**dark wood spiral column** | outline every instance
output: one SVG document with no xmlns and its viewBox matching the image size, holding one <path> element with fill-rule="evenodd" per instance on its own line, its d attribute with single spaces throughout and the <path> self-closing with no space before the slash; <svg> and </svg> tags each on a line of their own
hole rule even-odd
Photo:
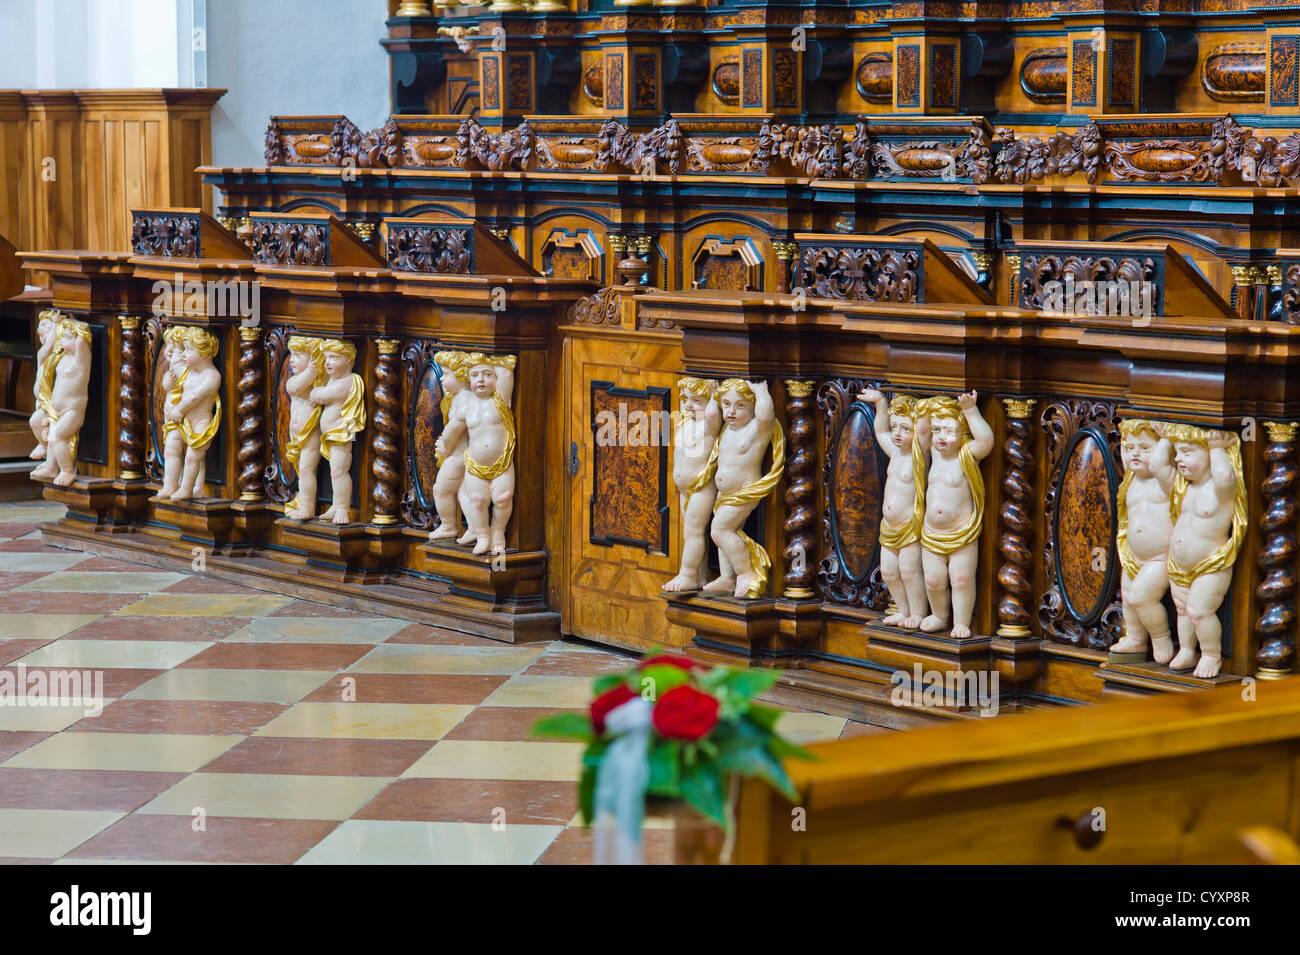
<svg viewBox="0 0 1300 955">
<path fill-rule="evenodd" d="M 783 526 L 786 545 L 783 552 L 786 563 L 782 596 L 789 599 L 808 599 L 814 596 L 813 585 L 817 566 L 815 529 L 816 525 L 815 491 L 814 428 L 812 413 L 814 381 L 786 380 L 787 409 L 789 421 L 787 436 L 787 470 L 789 485 L 784 495 L 787 517 Z"/>
<path fill-rule="evenodd" d="M 376 343 L 378 354 L 374 399 L 376 407 L 371 437 L 372 447 L 372 473 L 375 479 L 373 491 L 375 510 L 372 522 L 378 525 L 396 525 L 400 494 L 400 461 L 399 444 L 400 390 L 397 356 L 400 343 L 397 339 L 378 339 Z"/>
<path fill-rule="evenodd" d="M 260 501 L 263 497 L 263 477 L 266 465 L 266 437 L 268 426 L 265 411 L 265 354 L 261 341 L 260 329 L 256 327 L 239 327 L 240 339 L 237 418 L 237 454 L 239 501 Z"/>
<path fill-rule="evenodd" d="M 121 330 L 121 383 L 119 393 L 119 437 L 118 476 L 123 480 L 144 480 L 144 439 L 146 427 L 145 419 L 143 353 L 141 345 L 140 317 L 123 314 L 118 317 Z"/>
<path fill-rule="evenodd" d="M 1295 567 L 1297 548 L 1296 523 L 1297 519 L 1295 443 L 1298 427 L 1296 423 L 1264 422 L 1269 438 L 1262 456 L 1270 468 L 1261 488 L 1266 504 L 1259 523 L 1263 538 L 1257 560 L 1264 576 L 1256 592 L 1263 609 L 1254 629 L 1260 643 L 1256 656 L 1257 676 L 1262 679 L 1279 679 L 1292 674 L 1295 664 L 1294 628 L 1296 618 L 1295 597 L 1297 586 Z"/>
<path fill-rule="evenodd" d="M 997 608 L 997 636 L 1011 638 L 1030 637 L 1032 590 L 1030 576 L 1033 527 L 1031 512 L 1033 461 L 1029 420 L 1035 403 L 1033 399 L 1003 398 L 1007 432 L 1004 448 L 1005 469 L 1002 484 L 1002 502 L 999 514 L 1003 530 L 999 543 L 999 551 L 1003 562 L 997 573 L 1002 595 Z"/>
</svg>

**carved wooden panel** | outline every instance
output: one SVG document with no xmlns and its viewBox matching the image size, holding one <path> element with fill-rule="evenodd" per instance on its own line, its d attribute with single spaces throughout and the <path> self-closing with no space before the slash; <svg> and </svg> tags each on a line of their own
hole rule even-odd
<svg viewBox="0 0 1300 955">
<path fill-rule="evenodd" d="M 725 289 L 739 291 L 761 291 L 763 287 L 762 257 L 754 241 L 747 236 L 736 236 L 728 239 L 720 237 L 710 237 L 702 244 L 694 257 L 692 287 L 699 289 Z"/>
<path fill-rule="evenodd" d="M 443 370 L 434 357 L 439 348 L 437 343 L 427 339 L 414 339 L 402 351 L 405 406 L 408 410 L 406 425 L 406 462 L 404 486 L 400 507 L 401 518 L 409 525 L 423 529 L 432 527 L 436 518 L 433 490 L 437 475 L 435 444 L 445 425 L 441 405 L 444 395 L 442 379 Z"/>
<path fill-rule="evenodd" d="M 1071 45 L 1071 105 L 1078 107 L 1095 107 L 1097 103 L 1097 52 L 1093 45 L 1094 40 L 1074 40 Z"/>
<path fill-rule="evenodd" d="M 1107 105 L 1136 109 L 1137 69 L 1137 44 L 1135 39 L 1124 37 L 1116 37 L 1108 40 L 1108 76 Z"/>
<path fill-rule="evenodd" d="M 800 285 L 809 294 L 817 297 L 878 302 L 922 302 L 923 259 L 920 248 L 913 250 L 875 249 L 856 247 L 828 247 L 803 248 L 798 275 Z"/>
<path fill-rule="evenodd" d="M 831 379 L 817 388 L 817 405 L 822 411 L 827 450 L 823 473 L 824 498 L 823 507 L 823 556 L 816 578 L 817 590 L 825 601 L 881 611 L 888 605 L 888 592 L 880 576 L 878 539 L 883 485 L 887 463 L 874 438 L 874 409 L 853 399 L 867 383 L 859 379 Z"/>
<path fill-rule="evenodd" d="M 901 108 L 914 108 L 920 106 L 920 47 L 916 44 L 905 44 L 897 47 L 897 65 L 895 73 L 895 82 L 897 106 Z"/>
<path fill-rule="evenodd" d="M 500 109 L 500 59 L 498 55 L 485 54 L 480 58 L 481 74 L 481 93 L 483 108 L 487 110 L 495 111 Z"/>
<path fill-rule="evenodd" d="M 1043 634 L 1047 639 L 1105 651 L 1122 634 L 1122 616 L 1119 598 L 1118 559 L 1115 552 L 1116 498 L 1120 472 L 1119 437 L 1114 404 L 1086 399 L 1061 399 L 1047 404 L 1039 420 L 1046 437 L 1048 481 L 1044 505 L 1052 520 L 1044 550 L 1045 591 L 1037 609 Z"/>
<path fill-rule="evenodd" d="M 634 109 L 653 110 L 658 108 L 658 56 L 653 53 L 635 53 L 633 57 L 633 95 Z"/>
<path fill-rule="evenodd" d="M 603 281 L 603 250 L 596 236 L 589 230 L 573 231 L 556 227 L 542 242 L 540 256 L 543 274 L 549 277 L 578 279 L 596 282 Z"/>
<path fill-rule="evenodd" d="M 426 227 L 405 226 L 391 229 L 387 238 L 386 249 L 389 268 L 400 271 L 457 274 L 472 274 L 474 266 L 474 229 L 431 225 Z"/>
<path fill-rule="evenodd" d="M 956 44 L 936 43 L 930 47 L 929 82 L 930 107 L 940 109 L 951 109 L 957 106 L 957 69 Z"/>
<path fill-rule="evenodd" d="M 799 62 L 797 54 L 793 49 L 777 47 L 772 51 L 772 103 L 773 107 L 793 108 L 798 105 Z"/>
<path fill-rule="evenodd" d="M 606 53 L 604 75 L 605 107 L 610 110 L 622 110 L 624 106 L 624 59 L 622 53 Z"/>
<path fill-rule="evenodd" d="M 742 91 L 743 107 L 761 107 L 763 103 L 763 51 L 759 49 L 745 49 L 742 54 Z"/>
<path fill-rule="evenodd" d="M 251 240 L 254 261 L 271 264 L 321 266 L 329 262 L 329 226 L 323 223 L 276 219 L 278 220 L 257 222 Z"/>
<path fill-rule="evenodd" d="M 668 486 L 668 446 L 672 432 L 670 420 L 670 389 L 657 387 L 638 390 L 619 387 L 608 381 L 591 382 L 591 405 L 593 489 L 590 505 L 590 542 L 602 545 L 627 544 L 660 553 L 667 552 L 669 517 L 667 494 Z"/>
<path fill-rule="evenodd" d="M 507 75 L 506 80 L 508 109 L 528 112 L 532 107 L 532 57 L 527 54 L 509 54 L 506 58 Z"/>
<path fill-rule="evenodd" d="M 1124 314 L 1122 296 L 1127 295 L 1129 308 L 1136 314 L 1137 308 L 1131 297 L 1136 283 L 1140 295 L 1141 283 L 1151 283 L 1151 305 L 1153 313 L 1160 316 L 1164 311 L 1165 262 L 1163 257 L 1123 257 L 1059 254 L 1025 254 L 1021 260 L 1019 278 L 1020 307 L 1033 310 L 1049 309 L 1074 313 L 1083 313 L 1083 307 L 1065 299 L 1070 295 L 1087 297 L 1093 293 L 1097 302 L 1111 309 L 1110 292 L 1114 290 L 1116 307 L 1106 314 Z M 1083 283 L 1121 283 L 1114 286 L 1091 287 Z"/>
<path fill-rule="evenodd" d="M 200 256 L 200 217 L 196 214 L 190 215 L 177 213 L 164 216 L 133 212 L 131 246 L 133 252 L 141 255 L 196 258 Z"/>
</svg>

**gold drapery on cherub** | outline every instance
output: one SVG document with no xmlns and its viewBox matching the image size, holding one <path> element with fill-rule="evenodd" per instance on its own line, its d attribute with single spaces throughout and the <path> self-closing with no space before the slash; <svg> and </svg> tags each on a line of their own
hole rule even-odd
<svg viewBox="0 0 1300 955">
<path fill-rule="evenodd" d="M 1171 553 L 1167 560 L 1167 567 L 1170 584 L 1187 588 L 1199 577 L 1230 568 L 1234 562 L 1248 528 L 1247 498 L 1239 440 L 1234 437 L 1231 443 L 1224 449 L 1234 473 L 1235 487 L 1231 536 L 1217 548 L 1190 568 L 1184 568 L 1176 563 Z M 1187 424 L 1167 424 L 1165 428 L 1165 437 L 1172 442 L 1194 443 L 1209 448 L 1207 430 Z M 1170 512 L 1173 522 L 1177 522 L 1189 483 L 1182 475 L 1177 474 L 1170 495 Z"/>
<path fill-rule="evenodd" d="M 517 433 L 515 421 L 510 408 L 498 392 L 493 390 L 492 399 L 506 433 L 506 444 L 495 462 L 485 465 L 473 460 L 467 448 L 464 458 L 467 473 L 485 481 L 490 481 L 504 473 L 512 464 L 517 441 Z M 466 374 L 476 365 L 491 365 L 513 370 L 516 364 L 515 356 L 494 356 L 476 352 L 467 354 L 464 358 Z"/>
<path fill-rule="evenodd" d="M 340 421 L 337 427 L 321 432 L 321 456 L 330 461 L 332 447 L 351 443 L 355 436 L 364 429 L 366 422 L 363 378 L 352 372 L 349 393 L 340 410 Z M 321 340 L 319 347 L 323 364 L 324 356 L 331 354 L 341 355 L 355 362 L 356 349 L 351 343 L 334 339 Z"/>
<path fill-rule="evenodd" d="M 202 432 L 195 431 L 184 414 L 179 421 L 169 421 L 164 424 L 164 436 L 173 431 L 179 431 L 184 442 L 191 449 L 202 450 L 208 446 L 214 438 L 219 428 L 221 412 L 221 403 L 219 395 L 214 395 L 211 421 Z M 186 326 L 173 326 L 179 330 L 173 338 L 173 346 L 191 343 L 201 356 L 211 359 L 218 353 L 218 342 L 217 338 L 203 328 Z M 182 401 L 184 386 L 189 374 L 189 367 L 181 372 L 168 394 L 168 403 L 179 405 Z"/>
<path fill-rule="evenodd" d="M 957 401 L 949 396 L 934 396 L 918 403 L 918 416 L 924 414 L 933 417 L 953 419 L 958 423 L 960 445 L 959 454 L 959 466 L 968 483 L 972 500 L 972 512 L 965 523 L 952 531 L 940 532 L 931 530 L 923 525 L 921 536 L 922 547 L 934 553 L 949 555 L 978 539 L 982 529 L 985 490 L 981 472 L 971 449 L 971 432 L 964 413 Z"/>
<path fill-rule="evenodd" d="M 288 343 L 288 348 L 291 353 L 295 351 L 307 353 L 315 370 L 315 374 L 312 387 L 319 387 L 325 384 L 328 378 L 324 369 L 324 354 L 321 348 L 321 340 L 304 336 L 291 336 Z M 302 429 L 295 433 L 291 431 L 290 438 L 285 447 L 285 458 L 297 469 L 302 449 L 318 426 L 322 408 L 316 405 L 312 410 Z"/>
</svg>

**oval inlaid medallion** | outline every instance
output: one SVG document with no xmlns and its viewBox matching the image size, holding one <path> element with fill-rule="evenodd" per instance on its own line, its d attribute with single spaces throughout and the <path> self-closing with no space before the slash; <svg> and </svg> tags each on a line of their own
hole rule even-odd
<svg viewBox="0 0 1300 955">
<path fill-rule="evenodd" d="M 876 51 L 865 54 L 859 62 L 855 76 L 857 90 L 861 97 L 869 102 L 883 104 L 892 102 L 893 82 L 893 55 L 886 51 Z"/>
<path fill-rule="evenodd" d="M 710 143 L 702 147 L 700 151 L 701 156 L 710 163 L 721 166 L 730 165 L 738 165 L 748 162 L 753 155 L 752 150 L 740 144 L 718 143 Z"/>
<path fill-rule="evenodd" d="M 1168 147 L 1148 147 L 1136 151 L 1129 160 L 1136 168 L 1150 172 L 1177 172 L 1188 168 L 1197 162 L 1199 155 L 1187 149 Z"/>
<path fill-rule="evenodd" d="M 595 158 L 596 153 L 594 149 L 582 143 L 564 142 L 553 142 L 550 146 L 551 157 L 557 162 L 563 164 L 580 165 L 588 162 Z"/>
<path fill-rule="evenodd" d="M 1066 97 L 1068 65 L 1068 55 L 1065 47 L 1049 47 L 1032 50 L 1021 64 L 1020 79 L 1022 88 L 1029 97 L 1037 102 L 1064 102 Z"/>
<path fill-rule="evenodd" d="M 1054 530 L 1057 572 L 1069 611 L 1080 623 L 1091 624 L 1099 617 L 1109 598 L 1113 585 L 1115 564 L 1114 541 L 1116 529 L 1115 496 L 1118 482 L 1114 463 L 1104 438 L 1095 430 L 1083 429 L 1074 436 L 1057 476 Z"/>
<path fill-rule="evenodd" d="M 942 150 L 925 148 L 909 148 L 901 150 L 894 155 L 895 162 L 904 169 L 915 171 L 931 171 L 944 169 L 955 162 L 951 154 Z"/>
<path fill-rule="evenodd" d="M 732 59 L 720 62 L 713 72 L 712 85 L 715 95 L 725 102 L 733 105 L 739 102 L 740 82 L 740 65 L 738 60 Z"/>
<path fill-rule="evenodd" d="M 434 482 L 437 474 L 437 465 L 435 455 L 435 444 L 442 431 L 443 425 L 440 404 L 443 393 L 437 366 L 428 365 L 416 387 L 416 397 L 411 414 L 409 437 L 415 482 L 425 501 L 432 503 Z"/>
<path fill-rule="evenodd" d="M 1213 49 L 1207 56 L 1203 64 L 1202 84 L 1208 95 L 1216 101 L 1263 101 L 1266 88 L 1267 66 L 1265 49 L 1262 44 L 1250 43 L 1229 43 Z"/>
<path fill-rule="evenodd" d="M 331 151 L 331 144 L 329 138 L 313 134 L 313 135 L 297 139 L 292 142 L 292 147 L 296 155 L 301 158 L 310 159 L 323 157 Z"/>
<path fill-rule="evenodd" d="M 422 160 L 429 162 L 435 162 L 447 159 L 455 154 L 455 146 L 454 142 L 439 140 L 426 140 L 418 143 L 414 148 L 415 154 Z"/>
<path fill-rule="evenodd" d="M 855 580 L 862 580 L 871 571 L 879 533 L 882 481 L 874 429 L 865 404 L 853 401 L 841 428 L 832 471 L 833 485 L 831 500 L 833 511 L 833 531 L 846 573 Z"/>
<path fill-rule="evenodd" d="M 596 105 L 603 105 L 604 99 L 604 73 L 603 64 L 597 63 L 587 69 L 583 78 L 583 92 L 590 102 Z"/>
</svg>

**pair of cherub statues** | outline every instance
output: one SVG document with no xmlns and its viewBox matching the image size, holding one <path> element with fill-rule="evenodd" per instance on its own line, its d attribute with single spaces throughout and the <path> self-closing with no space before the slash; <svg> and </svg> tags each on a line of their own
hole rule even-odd
<svg viewBox="0 0 1300 955">
<path fill-rule="evenodd" d="M 477 352 L 441 351 L 433 356 L 443 370 L 441 411 L 444 427 L 434 446 L 438 471 L 432 495 L 440 524 L 429 534 L 429 541 L 454 540 L 460 544 L 473 544 L 473 554 L 502 554 L 506 549 L 506 530 L 513 508 L 517 431 L 511 407 L 516 361 L 514 356 L 487 355 Z M 466 531 L 461 535 L 460 512 L 464 512 Z"/>
<path fill-rule="evenodd" d="M 680 413 L 674 437 L 674 481 L 679 493 L 684 539 L 680 572 L 664 586 L 668 592 L 699 590 L 732 594 L 736 598 L 756 598 L 765 594 L 772 561 L 764 548 L 745 534 L 743 526 L 758 504 L 778 483 L 784 470 L 784 439 L 766 383 L 732 379 L 718 382 L 687 376 L 679 381 Z M 711 581 L 707 581 L 706 530 L 718 549 L 719 575 Z M 773 462 L 765 473 L 761 467 L 770 444 Z"/>
<path fill-rule="evenodd" d="M 294 520 L 305 521 L 314 518 L 317 505 L 317 467 L 322 458 L 329 462 L 332 493 L 331 505 L 319 516 L 322 521 L 343 525 L 349 523 L 351 515 L 353 441 L 366 425 L 365 392 L 363 379 L 353 371 L 356 358 L 355 346 L 343 340 L 290 336 L 288 343 L 290 374 L 285 383 L 285 391 L 289 401 L 289 440 L 283 452 L 298 474 L 297 495 L 285 505 L 285 517 Z"/>
<path fill-rule="evenodd" d="M 1127 418 L 1120 423 L 1121 455 L 1126 471 L 1118 493 L 1117 550 L 1122 569 L 1121 592 L 1125 636 L 1110 648 L 1112 653 L 1145 656 L 1149 642 L 1154 660 L 1176 672 L 1191 670 L 1196 678 L 1213 679 L 1222 666 L 1222 635 L 1218 612 L 1231 584 L 1234 562 L 1247 530 L 1247 501 L 1239 439 L 1231 433 L 1181 424 Z M 1163 597 L 1170 590 L 1177 615 L 1178 650 L 1175 654 Z"/>
<path fill-rule="evenodd" d="M 34 460 L 44 460 L 31 473 L 33 478 L 50 479 L 56 486 L 70 486 L 76 478 L 76 452 L 79 433 L 85 419 L 91 370 L 91 330 L 87 323 L 68 317 L 55 309 L 41 312 L 38 324 L 39 347 L 37 352 L 34 391 L 36 407 L 28 422 L 38 443 L 29 456 Z"/>
</svg>

